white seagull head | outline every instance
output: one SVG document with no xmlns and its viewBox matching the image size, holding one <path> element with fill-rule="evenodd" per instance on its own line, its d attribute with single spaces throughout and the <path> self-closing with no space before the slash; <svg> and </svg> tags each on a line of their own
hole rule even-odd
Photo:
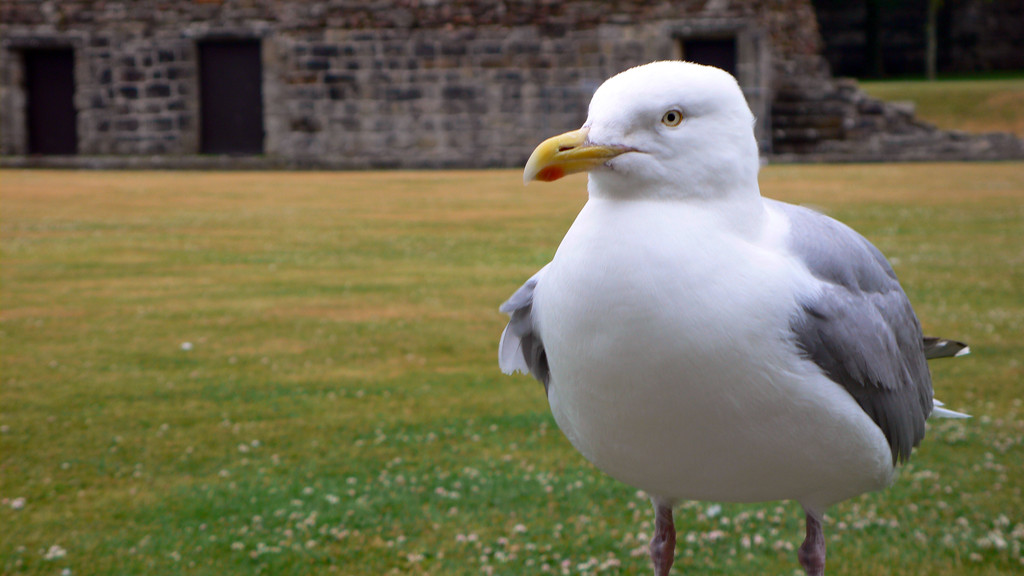
<svg viewBox="0 0 1024 576">
<path fill-rule="evenodd" d="M 590 171 L 590 194 L 599 196 L 716 197 L 755 192 L 759 165 L 757 145 L 753 130 L 754 118 L 735 79 L 722 69 L 681 61 L 661 61 L 629 69 L 605 81 L 592 97 L 587 120 L 581 129 L 550 138 L 538 146 L 528 161 L 524 174 L 524 183 L 534 180 L 550 181 L 575 172 Z"/>
</svg>

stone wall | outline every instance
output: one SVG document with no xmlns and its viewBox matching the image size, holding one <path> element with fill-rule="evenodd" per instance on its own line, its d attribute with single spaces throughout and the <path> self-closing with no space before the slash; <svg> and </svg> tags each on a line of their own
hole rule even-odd
<svg viewBox="0 0 1024 576">
<path fill-rule="evenodd" d="M 554 132 L 577 127 L 583 122 L 591 94 L 604 79 L 632 65 L 680 57 L 679 39 L 703 34 L 736 36 L 739 49 L 739 76 L 761 122 L 762 147 L 770 147 L 768 124 L 772 72 L 777 69 L 792 74 L 818 70 L 818 37 L 810 4 L 806 0 L 724 1 L 690 0 L 660 3 L 626 0 L 610 2 L 466 1 L 429 3 L 397 0 L 388 2 L 265 0 L 208 0 L 193 2 L 71 0 L 67 1 L 3 0 L 0 4 L 0 44 L 5 52 L 0 69 L 0 155 L 26 154 L 23 89 L 18 54 L 22 50 L 50 46 L 69 46 L 75 49 L 79 146 L 80 155 L 196 155 L 201 147 L 197 43 L 210 38 L 260 38 L 262 47 L 265 151 L 267 158 L 299 165 L 319 164 L 343 167 L 502 166 L 521 163 L 536 142 Z"/>
<path fill-rule="evenodd" d="M 522 165 L 535 144 L 554 133 L 581 125 L 590 97 L 603 80 L 628 67 L 659 59 L 679 58 L 681 40 L 698 37 L 736 38 L 738 79 L 758 119 L 758 137 L 763 152 L 812 158 L 828 142 L 863 143 L 848 110 L 835 117 L 831 95 L 823 100 L 817 95 L 847 93 L 830 79 L 810 0 L 687 0 L 654 3 L 637 0 L 555 2 L 478 0 L 443 2 L 392 1 L 200 0 L 187 2 L 88 0 L 0 0 L 0 152 L 6 165 L 74 164 L 76 160 L 26 157 L 25 97 L 19 53 L 27 49 L 61 46 L 74 48 L 79 163 L 101 166 L 227 166 L 232 161 L 202 158 L 198 43 L 213 39 L 259 39 L 262 50 L 263 155 L 239 163 L 245 166 L 365 168 L 380 167 L 482 167 Z M 882 132 L 897 125 L 875 123 Z M 806 119 L 792 111 L 811 110 Z"/>
<path fill-rule="evenodd" d="M 583 124 L 589 98 L 603 76 L 639 61 L 666 57 L 671 48 L 668 42 L 645 41 L 657 32 L 642 26 L 595 28 L 552 35 L 532 26 L 509 29 L 487 27 L 446 30 L 330 30 L 276 38 L 271 49 L 281 71 L 277 103 L 268 107 L 268 153 L 312 161 L 329 156 L 345 158 L 352 166 L 391 167 L 426 164 L 432 166 L 502 166 L 520 163 L 540 134 Z"/>
</svg>

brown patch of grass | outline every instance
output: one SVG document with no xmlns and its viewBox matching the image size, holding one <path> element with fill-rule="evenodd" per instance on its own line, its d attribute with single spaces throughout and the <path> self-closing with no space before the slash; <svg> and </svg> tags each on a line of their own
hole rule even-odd
<svg viewBox="0 0 1024 576">
<path fill-rule="evenodd" d="M 75 309 L 59 307 L 60 306 L 34 307 L 31 306 L 14 309 L 4 309 L 0 310 L 0 322 L 7 321 L 29 319 L 39 319 L 46 318 L 51 319 L 80 317 L 84 315 L 84 310 L 80 308 Z"/>
<path fill-rule="evenodd" d="M 762 195 L 790 202 L 820 203 L 834 206 L 871 203 L 924 205 L 933 206 L 995 202 L 1000 203 L 1011 202 L 1021 197 L 1024 184 L 1019 161 L 999 163 L 926 163 L 902 164 L 789 165 L 771 166 L 761 172 Z"/>
</svg>

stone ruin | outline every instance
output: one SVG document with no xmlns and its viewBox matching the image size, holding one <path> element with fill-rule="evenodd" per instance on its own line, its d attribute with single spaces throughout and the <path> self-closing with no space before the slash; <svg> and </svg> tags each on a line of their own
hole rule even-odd
<svg viewBox="0 0 1024 576">
<path fill-rule="evenodd" d="M 961 131 L 942 130 L 915 117 L 915 105 L 911 102 L 887 102 L 870 97 L 851 79 L 834 79 L 826 77 L 815 79 L 795 79 L 776 89 L 772 105 L 773 141 L 771 160 L 779 162 L 845 162 L 1003 160 L 1024 158 L 1024 141 L 1010 133 L 973 134 Z"/>
<path fill-rule="evenodd" d="M 659 59 L 685 58 L 724 67 L 736 76 L 757 118 L 758 145 L 770 161 L 990 160 L 1024 158 L 1024 142 L 1008 134 L 973 135 L 938 130 L 914 118 L 912 107 L 871 99 L 850 80 L 832 79 L 824 62 L 815 13 L 809 0 L 683 0 L 655 3 L 633 0 L 593 1 L 391 0 L 369 3 L 346 0 L 200 0 L 170 3 L 159 0 L 0 0 L 0 165 L 9 166 L 285 168 L 478 168 L 522 165 L 535 144 L 554 133 L 581 125 L 591 94 L 603 80 L 628 67 Z"/>
</svg>

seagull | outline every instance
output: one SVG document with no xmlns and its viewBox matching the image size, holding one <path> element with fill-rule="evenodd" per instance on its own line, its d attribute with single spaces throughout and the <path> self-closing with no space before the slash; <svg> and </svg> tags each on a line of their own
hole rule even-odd
<svg viewBox="0 0 1024 576">
<path fill-rule="evenodd" d="M 545 140 L 527 161 L 523 182 L 555 180 L 572 173 L 588 172 L 588 199 L 551 260 L 499 308 L 511 318 L 501 337 L 498 354 L 502 371 L 528 373 L 543 384 L 554 419 L 571 444 L 601 471 L 650 495 L 655 512 L 655 531 L 649 550 L 656 576 L 667 576 L 675 556 L 674 504 L 686 499 L 725 502 L 797 501 L 806 513 L 806 535 L 797 556 L 808 576 L 824 575 L 826 550 L 821 518 L 830 505 L 891 484 L 898 463 L 906 460 L 925 435 L 925 420 L 930 416 L 967 417 L 934 401 L 927 359 L 968 353 L 962 342 L 924 337 L 918 320 L 888 261 L 871 243 L 846 225 L 810 209 L 761 197 L 758 184 L 759 158 L 753 128 L 754 118 L 735 79 L 722 69 L 681 61 L 663 61 L 632 68 L 605 81 L 594 94 L 583 128 Z"/>
</svg>

